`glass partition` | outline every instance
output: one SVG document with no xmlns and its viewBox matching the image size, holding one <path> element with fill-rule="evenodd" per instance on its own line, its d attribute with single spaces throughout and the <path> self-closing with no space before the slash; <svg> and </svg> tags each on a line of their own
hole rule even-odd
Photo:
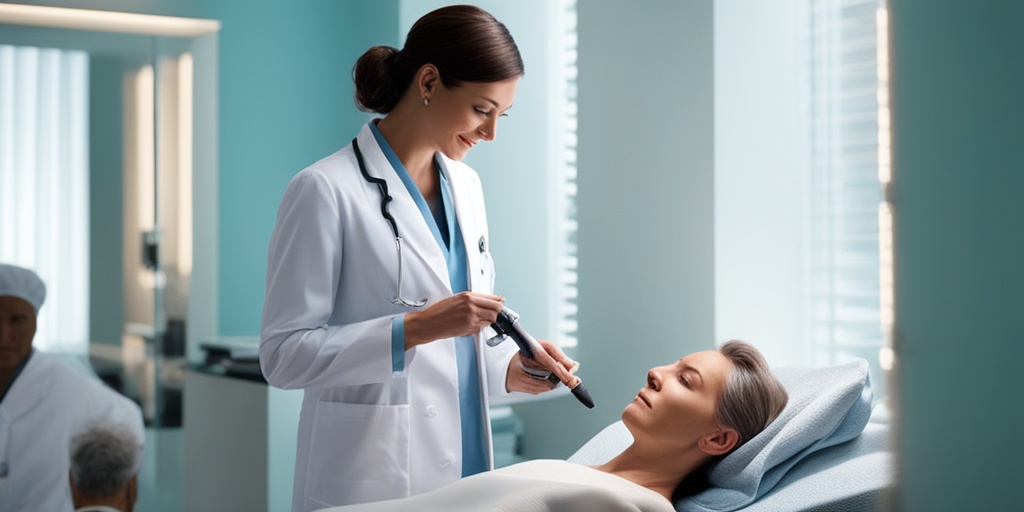
<svg viewBox="0 0 1024 512">
<path fill-rule="evenodd" d="M 36 349 L 59 353 L 92 368 L 105 382 L 142 405 L 147 427 L 181 426 L 181 379 L 188 342 L 215 335 L 215 251 L 210 243 L 197 253 L 194 238 L 213 239 L 216 207 L 215 124 L 216 21 L 107 13 L 112 18 L 85 30 L 74 27 L 83 11 L 0 4 L 0 54 L 4 55 L 0 89 L 5 104 L 18 107 L 0 109 L 0 136 L 8 156 L 0 167 L 0 192 L 12 198 L 0 212 L 0 238 L 15 241 L 0 248 L 0 260 L 36 269 L 51 292 L 38 320 L 63 325 L 74 317 L 81 330 L 43 330 L 34 342 Z M 202 284 L 194 301 L 190 284 L 198 265 Z M 60 93 L 45 95 L 60 84 Z M 82 108 L 66 108 L 76 100 Z"/>
<path fill-rule="evenodd" d="M 0 4 L 0 106 L 0 176 L 0 260 L 36 269 L 50 289 L 38 321 L 77 325 L 79 329 L 53 329 L 33 343 L 37 349 L 59 354 L 140 404 L 146 424 L 146 445 L 138 487 L 138 509 L 158 511 L 182 510 L 182 390 L 186 354 L 197 354 L 200 341 L 217 335 L 217 220 L 217 21 L 7 4 Z M 22 55 L 43 55 L 41 68 Z M 41 99 L 57 83 L 67 89 Z M 77 70 L 77 78 L 69 78 L 63 69 Z M 57 175 L 51 169 L 79 171 Z"/>
</svg>

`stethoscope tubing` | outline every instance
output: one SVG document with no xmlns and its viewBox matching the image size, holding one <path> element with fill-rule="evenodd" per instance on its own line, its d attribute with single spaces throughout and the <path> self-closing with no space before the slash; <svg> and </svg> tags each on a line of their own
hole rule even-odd
<svg viewBox="0 0 1024 512">
<path fill-rule="evenodd" d="M 398 265 L 398 280 L 396 296 L 390 300 L 394 304 L 412 308 L 417 308 L 425 306 L 427 302 L 426 298 L 416 301 L 408 301 L 402 297 L 403 277 L 402 239 L 399 233 L 396 221 L 389 211 L 389 203 L 394 199 L 389 193 L 387 182 L 383 179 L 371 176 L 367 171 L 363 157 L 358 145 L 357 139 L 353 138 L 352 145 L 360 171 L 364 179 L 368 182 L 377 185 L 381 195 L 381 214 L 389 223 L 395 239 Z"/>
</svg>

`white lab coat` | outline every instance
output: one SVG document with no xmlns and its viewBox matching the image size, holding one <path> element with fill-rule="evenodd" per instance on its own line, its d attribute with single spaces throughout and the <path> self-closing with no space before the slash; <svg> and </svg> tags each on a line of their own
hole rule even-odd
<svg viewBox="0 0 1024 512">
<path fill-rule="evenodd" d="M 144 438 L 144 427 L 141 409 L 132 401 L 108 387 L 96 377 L 87 375 L 53 356 L 36 351 L 12 385 L 0 406 L 0 511 L 74 511 L 68 480 L 70 439 L 93 421 L 121 421 L 133 430 L 141 443 Z"/>
<path fill-rule="evenodd" d="M 271 386 L 305 390 L 299 424 L 293 503 L 295 511 L 403 497 L 435 489 L 460 478 L 462 462 L 455 346 L 452 339 L 440 340 L 405 351 L 405 370 L 392 372 L 392 319 L 411 310 L 391 303 L 397 288 L 398 267 L 394 234 L 381 213 L 380 190 L 361 176 L 351 144 L 296 174 L 284 194 L 270 243 L 266 296 L 261 329 L 260 359 L 263 372 Z M 412 301 L 427 297 L 429 305 L 452 294 L 446 260 L 414 201 L 384 155 L 367 124 L 357 137 L 369 174 L 386 179 L 393 200 L 389 207 L 403 239 L 403 297 Z M 441 157 L 441 167 L 451 185 L 456 213 L 466 246 L 471 290 L 492 293 L 494 270 L 487 247 L 489 239 L 482 191 L 478 175 L 467 165 Z M 506 370 L 516 348 L 510 343 L 488 348 L 479 334 L 476 341 L 486 421 L 489 394 L 505 394 Z M 485 429 L 490 458 L 492 448 L 489 429 Z"/>
</svg>

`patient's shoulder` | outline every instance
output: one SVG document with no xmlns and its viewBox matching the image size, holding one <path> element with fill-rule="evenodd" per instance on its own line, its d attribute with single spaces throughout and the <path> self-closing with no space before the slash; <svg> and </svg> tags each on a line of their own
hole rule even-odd
<svg viewBox="0 0 1024 512">
<path fill-rule="evenodd" d="M 564 460 L 552 459 L 536 459 L 518 463 L 494 470 L 495 473 L 514 475 L 526 475 L 538 478 L 543 478 L 548 475 L 561 475 L 567 471 L 574 472 L 579 468 L 586 470 L 592 469 L 581 465 L 570 463 Z"/>
</svg>

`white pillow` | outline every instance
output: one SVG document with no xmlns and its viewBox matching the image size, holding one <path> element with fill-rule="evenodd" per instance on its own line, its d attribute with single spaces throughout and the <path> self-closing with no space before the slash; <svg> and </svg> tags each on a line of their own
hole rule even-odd
<svg viewBox="0 0 1024 512">
<path fill-rule="evenodd" d="M 780 416 L 761 433 L 727 456 L 713 468 L 709 475 L 710 488 L 696 495 L 682 499 L 675 504 L 679 512 L 733 511 L 747 505 L 769 492 L 795 464 L 816 451 L 853 439 L 859 435 L 867 423 L 871 413 L 872 395 L 867 361 L 861 359 L 841 365 L 819 368 L 778 368 L 773 371 L 789 393 L 789 401 Z"/>
</svg>

